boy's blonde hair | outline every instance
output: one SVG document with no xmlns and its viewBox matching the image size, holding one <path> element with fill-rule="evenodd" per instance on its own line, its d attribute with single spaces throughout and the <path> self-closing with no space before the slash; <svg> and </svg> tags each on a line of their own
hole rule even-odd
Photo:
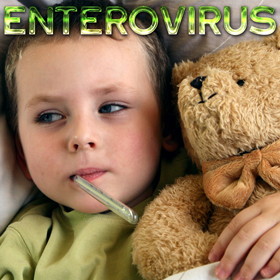
<svg viewBox="0 0 280 280">
<path fill-rule="evenodd" d="M 36 22 L 35 31 L 36 29 L 36 35 L 29 35 L 17 36 L 11 43 L 6 57 L 5 72 L 5 76 L 7 89 L 6 100 L 6 112 L 8 124 L 14 133 L 17 133 L 18 129 L 17 102 L 17 88 L 15 71 L 19 60 L 27 47 L 32 44 L 42 44 L 50 42 L 62 41 L 69 37 L 80 37 L 80 16 L 79 12 L 81 7 L 86 6 L 100 6 L 102 11 L 93 16 L 97 17 L 97 22 L 94 27 L 105 30 L 105 14 L 106 6 L 111 5 L 110 2 L 102 1 L 71 1 L 65 1 L 56 6 L 73 6 L 77 7 L 78 11 L 77 13 L 71 13 L 69 22 L 70 36 L 63 35 L 63 21 L 61 13 L 54 13 L 54 35 L 47 35 L 38 22 Z M 166 130 L 168 121 L 173 114 L 171 114 L 171 92 L 170 87 L 171 69 L 168 57 L 158 37 L 155 33 L 150 34 L 150 35 L 138 36 L 147 58 L 149 70 L 150 79 L 153 85 L 158 100 L 165 129 Z M 143 19 L 136 23 L 140 28 L 144 27 L 148 24 Z M 117 36 L 113 34 L 111 39 L 121 40 L 121 34 Z M 42 16 L 47 13 L 42 12 Z M 28 31 L 28 24 L 26 28 Z M 169 132 L 165 131 L 167 135 Z"/>
</svg>

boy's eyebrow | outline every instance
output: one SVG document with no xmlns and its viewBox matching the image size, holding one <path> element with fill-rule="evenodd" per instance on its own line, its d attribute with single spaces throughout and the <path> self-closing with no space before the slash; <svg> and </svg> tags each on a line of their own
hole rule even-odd
<svg viewBox="0 0 280 280">
<path fill-rule="evenodd" d="M 63 98 L 59 96 L 47 95 L 37 95 L 29 100 L 26 105 L 25 108 L 29 108 L 32 107 L 37 104 L 43 102 L 50 103 L 54 103 L 62 101 Z"/>
<path fill-rule="evenodd" d="M 96 90 L 98 93 L 104 95 L 118 91 L 131 92 L 136 92 L 135 88 L 132 87 L 125 84 L 125 83 L 119 82 L 121 83 L 114 84 L 104 87 L 102 87 Z"/>
<path fill-rule="evenodd" d="M 29 108 L 34 106 L 39 103 L 43 102 L 48 103 L 56 103 L 61 102 L 65 99 L 63 97 L 59 96 L 44 94 L 38 95 L 30 99 L 27 103 L 25 107 L 25 108 Z M 99 87 L 101 88 L 94 90 L 99 94 L 104 95 L 115 92 L 115 91 L 130 92 L 137 92 L 134 88 L 124 84 L 125 83 L 119 83 L 117 84 L 111 85 L 104 87 Z"/>
</svg>

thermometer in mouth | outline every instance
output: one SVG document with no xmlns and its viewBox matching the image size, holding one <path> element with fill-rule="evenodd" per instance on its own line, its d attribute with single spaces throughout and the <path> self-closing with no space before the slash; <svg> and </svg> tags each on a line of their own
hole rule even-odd
<svg viewBox="0 0 280 280">
<path fill-rule="evenodd" d="M 132 209 L 126 205 L 119 201 L 113 198 L 106 193 L 90 183 L 79 175 L 75 175 L 73 179 L 76 184 L 83 190 L 93 197 L 112 211 L 131 224 L 136 224 L 138 221 L 138 214 Z"/>
</svg>

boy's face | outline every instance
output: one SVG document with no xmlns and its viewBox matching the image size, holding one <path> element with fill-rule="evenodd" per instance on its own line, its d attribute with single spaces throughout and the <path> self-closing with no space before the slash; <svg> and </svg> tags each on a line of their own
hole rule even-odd
<svg viewBox="0 0 280 280">
<path fill-rule="evenodd" d="M 78 174 L 116 198 L 129 205 L 133 206 L 150 195 L 152 182 L 157 172 L 163 140 L 162 136 L 160 111 L 152 85 L 149 79 L 147 62 L 140 44 L 135 35 L 120 41 L 104 36 L 96 38 L 82 36 L 78 39 L 67 39 L 59 43 L 50 43 L 30 46 L 25 50 L 16 70 L 18 101 L 18 114 L 19 136 L 23 151 L 23 157 L 27 167 L 22 164 L 25 174 L 29 174 L 40 190 L 51 199 L 64 205 L 85 213 L 94 213 L 106 210 L 106 208 L 79 188 L 69 177 Z"/>
</svg>

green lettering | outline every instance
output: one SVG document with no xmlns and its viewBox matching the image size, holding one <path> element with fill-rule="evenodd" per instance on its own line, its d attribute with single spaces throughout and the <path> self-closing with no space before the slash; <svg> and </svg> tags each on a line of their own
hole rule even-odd
<svg viewBox="0 0 280 280">
<path fill-rule="evenodd" d="M 189 8 L 189 35 L 195 35 L 195 7 L 191 6 Z"/>
<path fill-rule="evenodd" d="M 224 25 L 225 29 L 229 34 L 234 35 L 239 35 L 243 33 L 246 30 L 247 26 L 247 7 L 243 6 L 241 8 L 241 26 L 237 29 L 235 29 L 231 28 L 230 23 L 230 7 L 226 6 L 225 8 L 224 6 Z"/>
<path fill-rule="evenodd" d="M 63 34 L 65 35 L 69 35 L 69 13 L 72 12 L 77 12 L 77 8 L 73 6 L 59 6 L 55 8 L 55 12 L 63 12 Z"/>
<path fill-rule="evenodd" d="M 133 10 L 129 18 L 129 24 L 131 29 L 136 33 L 140 35 L 147 35 L 153 32 L 156 28 L 158 24 L 158 19 L 157 15 L 154 10 L 149 7 L 145 6 L 141 6 Z M 135 20 L 136 20 L 136 16 L 141 12 L 145 12 L 151 15 L 152 19 L 152 21 L 151 26 L 145 29 L 142 29 L 137 26 Z"/>
<path fill-rule="evenodd" d="M 97 21 L 96 17 L 89 17 L 87 16 L 87 12 L 100 12 L 102 11 L 101 7 L 95 6 L 83 6 L 81 10 L 81 34 L 84 35 L 101 35 L 102 33 L 102 29 L 87 29 L 87 24 L 90 23 L 96 23 Z"/>
<path fill-rule="evenodd" d="M 260 12 L 264 12 L 272 14 L 274 13 L 274 8 L 272 8 L 265 6 L 258 6 L 252 10 L 250 16 L 252 20 L 258 23 L 265 23 L 269 24 L 269 28 L 267 29 L 263 29 L 257 28 L 252 26 L 250 29 L 250 32 L 260 35 L 269 35 L 273 33 L 276 29 L 276 24 L 274 20 L 270 18 L 263 17 L 259 17 L 256 15 Z"/>
<path fill-rule="evenodd" d="M 216 25 L 220 20 L 221 18 L 221 13 L 218 8 L 210 6 L 203 6 L 199 7 L 199 34 L 205 35 L 205 25 L 207 25 L 208 24 L 211 28 L 215 35 L 219 35 L 221 34 L 219 30 Z M 211 12 L 215 15 L 213 19 L 206 19 L 206 17 L 205 16 L 207 12 Z"/>
<path fill-rule="evenodd" d="M 174 26 L 172 26 L 172 25 L 169 13 L 168 12 L 167 7 L 163 6 L 160 8 L 162 13 L 165 24 L 169 35 L 177 35 L 183 17 L 186 7 L 182 6 L 180 6 L 177 12 L 176 18 L 175 19 Z"/>
<path fill-rule="evenodd" d="M 53 9 L 52 7 L 48 7 L 47 10 L 47 24 L 46 22 L 43 18 L 42 16 L 37 9 L 37 8 L 32 6 L 32 7 L 29 8 L 29 34 L 31 35 L 35 35 L 35 19 L 36 17 L 38 21 L 48 36 L 53 34 Z"/>
<path fill-rule="evenodd" d="M 25 29 L 11 29 L 10 26 L 11 23 L 20 23 L 20 17 L 12 17 L 9 15 L 13 12 L 25 12 L 25 7 L 23 6 L 7 6 L 5 7 L 4 24 L 4 34 L 9 35 L 25 35 Z"/>
<path fill-rule="evenodd" d="M 125 9 L 121 7 L 115 6 L 113 7 L 107 7 L 106 10 L 106 28 L 105 26 L 106 32 L 105 30 L 106 35 L 111 35 L 112 33 L 112 25 L 115 24 L 122 35 L 127 35 L 127 32 L 123 25 L 125 22 L 127 18 L 127 13 Z M 114 12 L 119 12 L 121 13 L 121 17 L 116 19 L 117 18 L 112 18 L 113 11 Z"/>
</svg>

